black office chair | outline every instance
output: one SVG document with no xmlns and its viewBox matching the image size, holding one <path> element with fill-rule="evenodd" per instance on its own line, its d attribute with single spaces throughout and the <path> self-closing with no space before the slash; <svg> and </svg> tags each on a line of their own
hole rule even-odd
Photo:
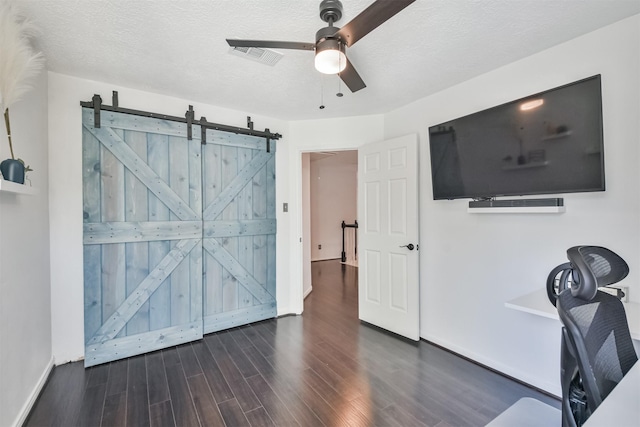
<svg viewBox="0 0 640 427">
<path fill-rule="evenodd" d="M 626 277 L 629 271 L 627 263 L 615 253 L 603 247 L 591 246 L 577 246 L 567 250 L 569 262 L 556 267 L 549 275 L 547 282 L 547 291 L 550 301 L 556 306 L 562 325 L 561 372 L 562 402 L 562 427 L 581 426 L 620 381 L 638 359 L 634 350 L 624 308 L 619 298 L 598 289 L 618 282 Z"/>
</svg>

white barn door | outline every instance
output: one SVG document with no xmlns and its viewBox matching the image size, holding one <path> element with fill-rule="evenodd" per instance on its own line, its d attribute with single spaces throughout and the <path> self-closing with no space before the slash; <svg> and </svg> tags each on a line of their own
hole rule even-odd
<svg viewBox="0 0 640 427">
<path fill-rule="evenodd" d="M 419 340 L 419 323 L 418 188 L 418 152 L 417 135 L 413 134 L 390 140 L 364 145 L 358 151 L 359 295 L 359 319 L 413 340 Z"/>
</svg>

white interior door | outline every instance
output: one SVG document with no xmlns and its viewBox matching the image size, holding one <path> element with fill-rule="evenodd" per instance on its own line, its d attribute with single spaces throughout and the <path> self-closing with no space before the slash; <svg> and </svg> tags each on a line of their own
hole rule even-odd
<svg viewBox="0 0 640 427">
<path fill-rule="evenodd" d="M 417 135 L 413 134 L 394 139 L 365 145 L 358 149 L 358 188 L 359 285 L 359 319 L 413 340 L 419 340 L 419 300 L 418 211 L 418 152 Z"/>
</svg>

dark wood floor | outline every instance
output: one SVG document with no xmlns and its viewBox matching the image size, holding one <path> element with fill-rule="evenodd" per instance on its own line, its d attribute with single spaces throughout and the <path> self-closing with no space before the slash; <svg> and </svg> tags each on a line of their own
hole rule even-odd
<svg viewBox="0 0 640 427">
<path fill-rule="evenodd" d="M 534 397 L 559 408 L 559 402 L 524 386 L 425 342 L 411 343 L 359 323 L 357 316 L 357 268 L 341 265 L 336 261 L 313 262 L 313 291 L 306 300 L 304 316 L 288 316 L 208 335 L 200 341 L 87 369 L 79 362 L 56 367 L 25 425 L 30 426 L 304 426 L 482 426 L 523 396 Z"/>
</svg>

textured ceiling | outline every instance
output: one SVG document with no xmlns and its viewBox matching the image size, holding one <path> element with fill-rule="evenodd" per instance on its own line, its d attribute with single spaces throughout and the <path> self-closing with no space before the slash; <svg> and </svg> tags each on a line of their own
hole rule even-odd
<svg viewBox="0 0 640 427">
<path fill-rule="evenodd" d="M 384 113 L 468 79 L 640 12 L 640 0 L 418 0 L 348 49 L 348 56 L 368 86 L 354 95 L 334 76 L 323 76 L 314 69 L 312 51 L 278 50 L 285 55 L 275 66 L 269 66 L 232 55 L 224 38 L 239 38 L 314 42 L 315 32 L 324 25 L 318 14 L 319 0 L 109 0 L 18 0 L 25 13 L 36 21 L 42 32 L 35 43 L 45 54 L 51 71 L 238 110 L 250 114 L 259 114 L 287 120 L 311 119 Z M 343 26 L 370 4 L 373 0 L 343 0 L 344 14 L 337 26 Z M 346 94 L 341 99 L 335 95 L 339 90 Z M 326 109 L 317 108 L 322 102 Z"/>
</svg>

